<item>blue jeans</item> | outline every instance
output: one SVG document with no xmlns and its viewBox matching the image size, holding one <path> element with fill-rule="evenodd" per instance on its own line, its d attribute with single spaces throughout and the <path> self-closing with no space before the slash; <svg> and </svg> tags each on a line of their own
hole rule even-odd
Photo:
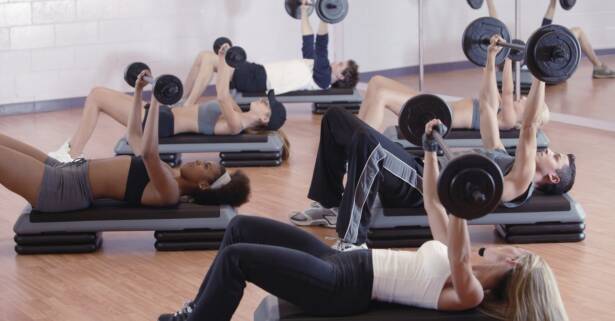
<svg viewBox="0 0 615 321">
<path fill-rule="evenodd" d="M 263 218 L 246 216 L 237 216 L 229 224 L 219 251 L 210 268 L 194 301 L 196 307 L 188 320 L 230 320 L 242 297 L 246 282 L 251 282 L 268 292 L 296 305 L 313 315 L 339 316 L 359 313 L 367 310 L 371 301 L 371 294 L 373 279 L 371 251 L 367 250 L 348 252 L 337 252 L 312 235 L 294 226 Z"/>
</svg>

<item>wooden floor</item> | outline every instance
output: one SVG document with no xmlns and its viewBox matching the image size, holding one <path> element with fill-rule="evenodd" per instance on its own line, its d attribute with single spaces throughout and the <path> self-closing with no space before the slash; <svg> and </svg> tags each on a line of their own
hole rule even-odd
<svg viewBox="0 0 615 321">
<path fill-rule="evenodd" d="M 103 247 L 97 254 L 80 255 L 17 256 L 14 252 L 12 225 L 25 204 L 24 200 L 0 186 L 0 319 L 13 321 L 156 320 L 160 313 L 173 311 L 194 295 L 216 252 L 190 252 L 163 253 L 154 251 L 152 232 L 105 233 Z M 614 197 L 615 176 L 613 162 L 615 158 L 615 133 L 551 122 L 545 128 L 554 149 L 577 154 L 578 181 L 571 193 L 587 211 L 587 239 L 581 243 L 528 245 L 527 248 L 545 257 L 556 273 L 571 320 L 615 320 L 615 296 L 611 293 L 615 287 L 615 223 L 612 201 Z M 302 209 L 309 204 L 306 195 L 316 153 L 320 117 L 311 115 L 309 105 L 290 105 L 288 121 L 285 129 L 293 144 L 290 161 L 278 168 L 246 168 L 254 187 L 251 201 L 240 209 L 241 213 L 268 217 L 287 222 L 288 212 Z M 603 120 L 615 121 L 615 80 L 591 80 L 591 67 L 585 60 L 578 72 L 565 84 L 548 88 L 547 97 L 553 111 Z M 73 132 L 80 117 L 80 109 L 0 118 L 0 132 L 32 144 L 45 151 L 57 148 Z M 432 92 L 458 96 L 476 96 L 480 78 L 480 69 L 426 75 L 426 88 Z M 123 129 L 105 116 L 85 153 L 90 158 L 111 156 L 114 143 L 123 133 Z M 251 284 L 233 320 L 251 320 L 254 309 L 265 293 Z M 491 227 L 471 227 L 474 245 L 500 243 Z M 332 234 L 333 230 L 313 228 L 313 232 L 322 238 Z M 214 159 L 217 155 L 189 155 L 186 160 L 204 157 Z M 401 80 L 416 87 L 416 77 L 408 77 Z M 604 58 L 615 67 L 615 56 Z M 389 115 L 385 120 L 392 125 L 394 119 Z"/>
</svg>

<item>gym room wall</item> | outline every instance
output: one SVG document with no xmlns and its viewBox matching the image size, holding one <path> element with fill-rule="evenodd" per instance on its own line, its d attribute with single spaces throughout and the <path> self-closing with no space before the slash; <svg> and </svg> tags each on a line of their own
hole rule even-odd
<svg viewBox="0 0 615 321">
<path fill-rule="evenodd" d="M 27 102 L 86 96 L 91 88 L 98 85 L 129 91 L 122 78 L 123 69 L 132 61 L 144 61 L 151 66 L 155 74 L 172 73 L 183 79 L 199 50 L 209 50 L 216 36 L 225 35 L 246 49 L 250 60 L 264 62 L 296 58 L 300 53 L 299 23 L 287 16 L 281 0 L 10 0 L 0 0 L 0 105 Z M 332 28 L 331 56 L 354 58 L 360 63 L 363 72 L 411 66 L 418 64 L 417 43 L 417 0 L 350 0 L 350 13 L 342 24 Z M 486 8 L 477 11 L 471 10 L 463 0 L 424 0 L 425 60 L 427 64 L 465 61 L 460 44 L 461 32 L 472 19 L 487 14 Z M 584 28 L 596 48 L 615 48 L 615 37 L 610 36 L 615 30 L 615 22 L 608 18 L 615 10 L 615 1 L 583 0 L 570 12 L 558 9 L 555 22 L 568 26 L 578 25 Z M 521 35 L 527 37 L 539 25 L 547 5 L 547 0 L 519 0 L 523 11 Z M 500 18 L 514 30 L 514 0 L 496 0 Z M 396 35 L 392 37 L 381 37 L 385 33 Z"/>
</svg>

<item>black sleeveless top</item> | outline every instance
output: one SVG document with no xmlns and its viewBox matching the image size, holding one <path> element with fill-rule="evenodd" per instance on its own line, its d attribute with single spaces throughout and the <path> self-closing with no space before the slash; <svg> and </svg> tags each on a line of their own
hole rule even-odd
<svg viewBox="0 0 615 321">
<path fill-rule="evenodd" d="M 124 201 L 133 206 L 137 206 L 141 205 L 141 201 L 144 190 L 148 183 L 149 183 L 150 179 L 143 161 L 142 157 L 137 157 L 133 156 L 131 159 L 131 163 L 129 169 L 128 176 L 124 198 Z"/>
<path fill-rule="evenodd" d="M 502 149 L 494 149 L 490 150 L 484 149 L 476 149 L 475 151 L 487 157 L 495 162 L 501 170 L 504 175 L 506 175 L 509 173 L 513 166 L 515 158 L 513 156 L 509 155 L 507 151 Z M 532 195 L 535 187 L 533 181 L 528 187 L 526 191 L 514 200 L 507 202 L 502 202 L 501 205 L 508 208 L 513 208 L 518 207 L 522 205 L 527 202 Z"/>
</svg>

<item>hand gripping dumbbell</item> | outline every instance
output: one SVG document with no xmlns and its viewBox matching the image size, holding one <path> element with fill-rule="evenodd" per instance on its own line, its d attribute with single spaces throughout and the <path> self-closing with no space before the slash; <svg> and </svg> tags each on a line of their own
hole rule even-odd
<svg viewBox="0 0 615 321">
<path fill-rule="evenodd" d="M 247 61 L 247 55 L 244 49 L 238 46 L 233 46 L 232 42 L 229 38 L 223 37 L 219 37 L 214 41 L 213 48 L 215 54 L 217 55 L 219 51 L 224 44 L 228 44 L 230 47 L 225 54 L 225 60 L 228 65 L 234 68 L 240 64 Z"/>
<path fill-rule="evenodd" d="M 183 95 L 183 86 L 181 80 L 175 76 L 171 75 L 163 75 L 156 78 L 149 76 L 145 76 L 143 79 L 153 86 L 153 95 L 159 102 L 165 105 L 172 105 L 180 101 Z M 124 79 L 130 86 L 134 88 L 139 74 L 144 70 L 151 70 L 145 63 L 139 62 L 134 62 L 127 67 L 124 75 Z"/>
</svg>

